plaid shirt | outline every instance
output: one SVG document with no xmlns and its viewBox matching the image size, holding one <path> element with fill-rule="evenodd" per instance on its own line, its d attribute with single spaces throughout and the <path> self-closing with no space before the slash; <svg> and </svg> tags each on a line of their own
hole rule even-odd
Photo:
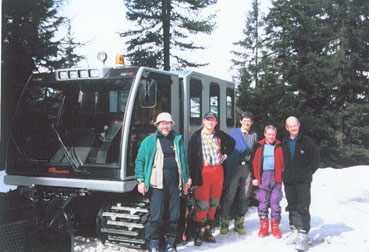
<svg viewBox="0 0 369 252">
<path fill-rule="evenodd" d="M 201 133 L 202 150 L 203 154 L 204 164 L 206 166 L 214 165 L 218 165 L 222 163 L 221 161 L 220 144 L 220 138 L 218 144 L 218 139 L 214 136 L 214 132 L 212 135 L 209 135 L 203 131 Z"/>
</svg>

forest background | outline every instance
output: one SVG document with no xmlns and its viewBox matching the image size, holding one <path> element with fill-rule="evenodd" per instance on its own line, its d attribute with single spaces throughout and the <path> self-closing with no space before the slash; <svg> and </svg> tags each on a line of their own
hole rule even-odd
<svg viewBox="0 0 369 252">
<path fill-rule="evenodd" d="M 269 12 L 264 14 L 260 8 L 260 0 L 253 0 L 246 17 L 242 40 L 234 41 L 237 49 L 233 51 L 232 67 L 234 71 L 234 80 L 237 85 L 237 103 L 238 111 L 251 111 L 254 115 L 254 129 L 262 138 L 264 126 L 273 123 L 279 130 L 278 138 L 285 136 L 284 121 L 289 115 L 295 115 L 300 119 L 303 132 L 312 137 L 317 144 L 322 155 L 321 167 L 344 167 L 369 163 L 369 2 L 365 0 L 273 0 Z M 1 84 L 1 160 L 4 160 L 5 151 L 10 119 L 20 92 L 32 72 L 46 72 L 59 68 L 76 66 L 85 56 L 76 54 L 76 49 L 85 45 L 74 40 L 70 20 L 59 13 L 66 0 L 2 0 L 1 5 L 2 11 Z M 193 38 L 200 34 L 211 34 L 216 26 L 214 19 L 216 13 L 209 13 L 206 9 L 215 4 L 217 0 L 122 0 L 127 10 L 124 18 L 133 24 L 131 30 L 119 31 L 121 37 L 126 39 L 127 53 L 127 61 L 135 65 L 143 65 L 168 70 L 174 70 L 187 67 L 201 68 L 208 62 L 197 62 L 186 58 L 185 51 L 204 50 L 203 46 L 194 43 Z M 56 33 L 63 27 L 67 31 L 62 39 L 55 39 Z"/>
</svg>

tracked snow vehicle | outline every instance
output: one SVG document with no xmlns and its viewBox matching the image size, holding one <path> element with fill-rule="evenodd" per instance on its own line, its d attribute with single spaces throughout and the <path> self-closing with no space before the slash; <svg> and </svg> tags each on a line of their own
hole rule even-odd
<svg viewBox="0 0 369 252">
<path fill-rule="evenodd" d="M 18 103 L 11 127 L 11 134 L 7 150 L 5 183 L 18 186 L 17 192 L 27 203 L 19 203 L 31 207 L 22 212 L 32 218 L 36 232 L 52 233 L 73 235 L 79 232 L 97 234 L 101 240 L 113 242 L 132 248 L 143 248 L 145 244 L 144 235 L 146 223 L 150 213 L 148 201 L 137 193 L 134 172 L 135 160 L 141 141 L 156 130 L 153 124 L 157 114 L 164 111 L 171 113 L 175 123 L 174 130 L 183 135 L 186 143 L 193 132 L 201 126 L 203 114 L 211 110 L 219 115 L 219 127 L 226 132 L 234 127 L 234 84 L 230 82 L 192 71 L 180 71 L 172 72 L 143 67 L 133 67 L 117 65 L 113 67 L 66 69 L 60 69 L 54 73 L 34 74 L 26 84 Z"/>
</svg>

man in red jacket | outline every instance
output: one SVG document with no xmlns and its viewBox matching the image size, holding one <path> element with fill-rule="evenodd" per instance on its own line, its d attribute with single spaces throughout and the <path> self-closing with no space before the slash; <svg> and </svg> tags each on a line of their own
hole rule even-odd
<svg viewBox="0 0 369 252">
<path fill-rule="evenodd" d="M 280 140 L 276 140 L 277 129 L 272 125 L 268 125 L 265 127 L 264 134 L 265 138 L 260 141 L 255 145 L 254 150 L 255 150 L 254 155 L 252 168 L 250 170 L 254 179 L 252 182 L 254 186 L 260 186 L 256 194 L 256 198 L 259 202 L 258 215 L 259 213 L 261 226 L 258 235 L 261 237 L 265 237 L 268 233 L 269 226 L 268 215 L 269 215 L 268 208 L 271 207 L 271 227 L 272 235 L 277 238 L 281 238 L 281 233 L 279 227 L 281 216 L 281 206 L 279 204 L 283 197 L 282 190 L 282 182 L 281 175 L 284 164 L 283 159 L 283 154 Z"/>
</svg>

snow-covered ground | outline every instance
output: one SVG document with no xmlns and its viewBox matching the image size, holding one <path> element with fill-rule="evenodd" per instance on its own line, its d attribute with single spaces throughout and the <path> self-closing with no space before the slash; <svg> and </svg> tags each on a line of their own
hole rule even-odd
<svg viewBox="0 0 369 252">
<path fill-rule="evenodd" d="M 309 235 L 313 240 L 308 252 L 369 252 L 369 166 L 356 166 L 342 169 L 331 169 L 333 168 L 320 169 L 315 173 L 312 185 L 311 222 L 311 230 Z M 270 235 L 265 238 L 259 238 L 257 234 L 259 229 L 259 221 L 256 208 L 251 208 L 248 213 L 244 224 L 248 233 L 243 236 L 236 234 L 233 230 L 233 226 L 228 234 L 224 235 L 219 234 L 219 230 L 216 230 L 214 234 L 217 240 L 216 244 L 205 243 L 200 247 L 194 247 L 192 242 L 184 246 L 178 247 L 178 250 L 183 252 L 194 251 L 229 251 L 235 252 L 239 251 L 268 252 L 284 251 L 283 252 L 295 251 L 294 246 L 285 245 L 284 239 L 289 232 L 288 213 L 283 211 L 281 225 L 282 239 L 276 239 Z M 77 245 L 74 251 L 127 251 L 127 249 L 109 248 L 98 242 L 87 242 L 83 245 Z M 283 210 L 287 205 L 285 198 L 281 203 Z"/>
<path fill-rule="evenodd" d="M 311 229 L 309 235 L 313 240 L 308 251 L 311 252 L 369 252 L 369 172 L 369 166 L 356 166 L 343 169 L 320 169 L 315 173 L 312 185 L 311 222 Z M 259 229 L 259 221 L 256 208 L 251 208 L 248 213 L 244 223 L 247 233 L 244 237 L 235 233 L 232 229 L 228 234 L 224 235 L 219 234 L 219 229 L 215 232 L 217 243 L 215 244 L 204 243 L 201 247 L 194 247 L 191 243 L 183 247 L 179 247 L 179 251 L 230 251 L 234 252 L 238 251 L 269 252 L 283 251 L 284 252 L 295 251 L 294 246 L 290 245 L 285 245 L 284 239 L 289 232 L 288 212 L 283 211 L 281 225 L 282 239 L 276 239 L 270 235 L 265 238 L 259 238 L 257 234 Z M 285 199 L 280 203 L 285 210 L 287 203 Z"/>
</svg>

